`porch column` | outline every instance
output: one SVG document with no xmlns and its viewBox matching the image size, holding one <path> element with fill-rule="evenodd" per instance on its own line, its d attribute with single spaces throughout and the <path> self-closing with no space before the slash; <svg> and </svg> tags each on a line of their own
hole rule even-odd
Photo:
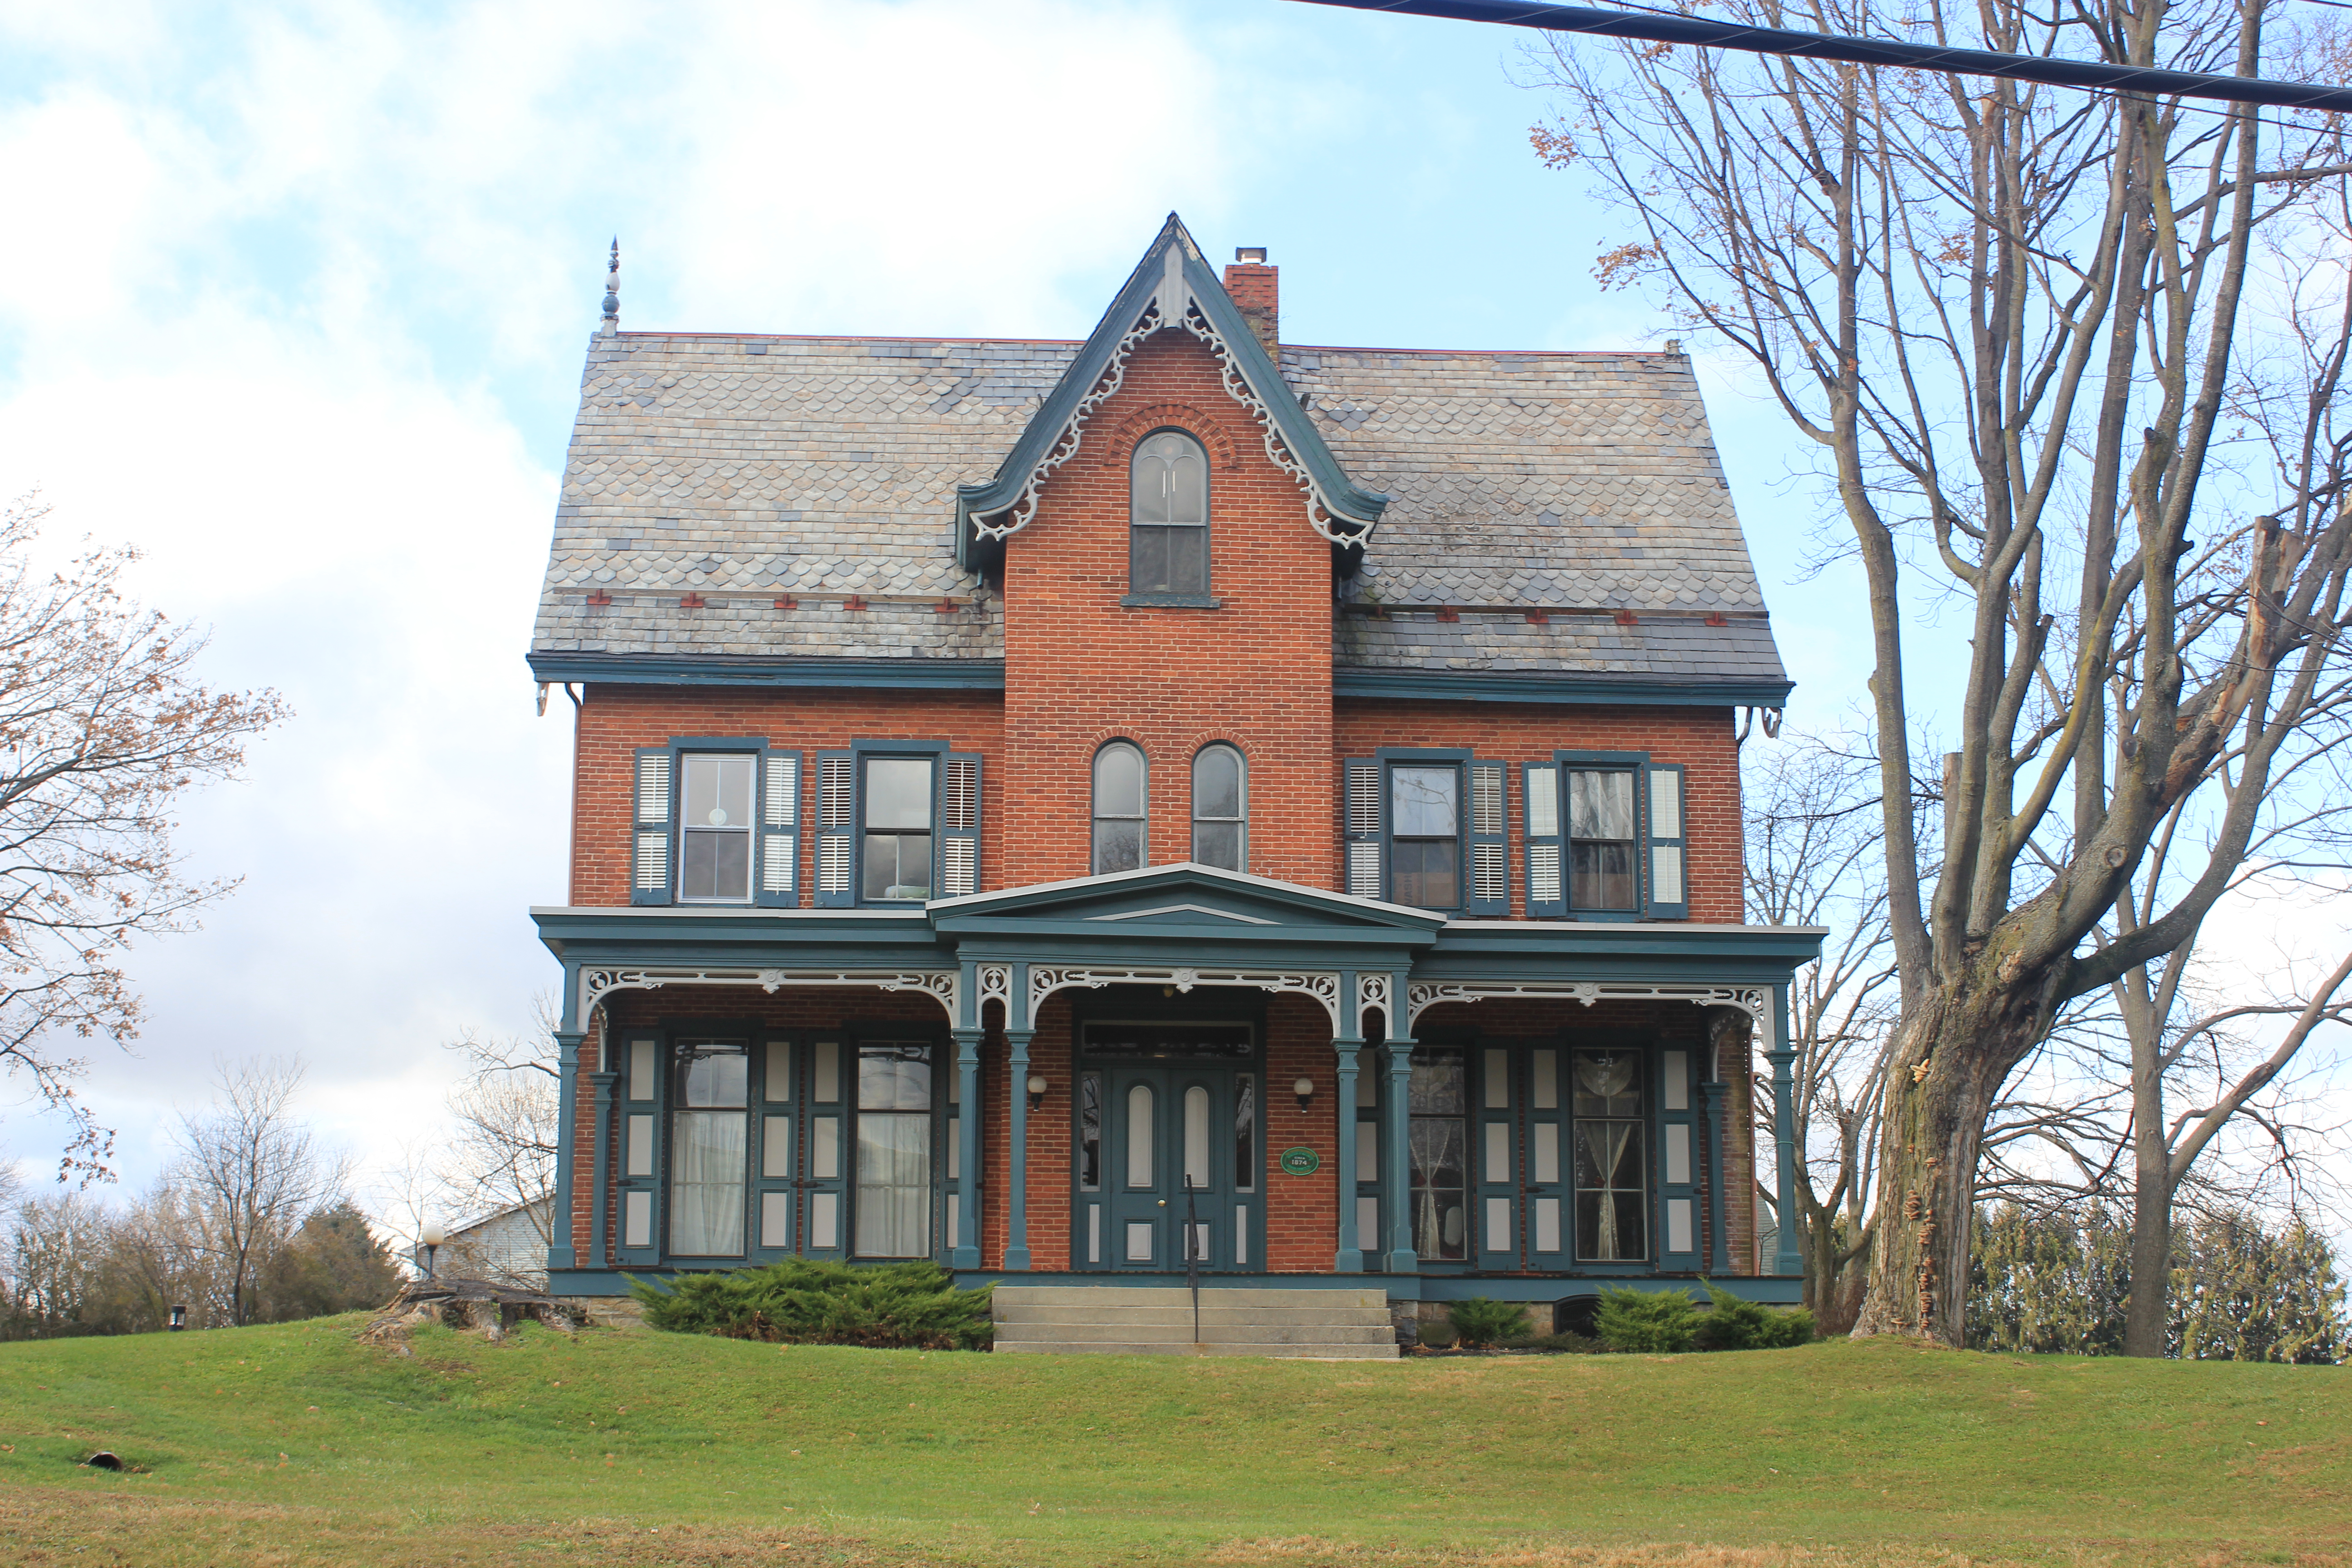
<svg viewBox="0 0 2352 1568">
<path fill-rule="evenodd" d="M 1339 977 L 1339 1028 L 1333 1039 L 1337 1066 L 1335 1112 L 1338 1200 L 1338 1241 L 1334 1271 L 1341 1273 L 1362 1272 L 1362 1238 L 1357 1222 L 1359 1176 L 1356 1141 L 1358 1062 L 1361 1041 L 1355 972 L 1342 972 Z"/>
<path fill-rule="evenodd" d="M 960 1201 L 958 1241 L 950 1252 L 950 1266 L 961 1270 L 981 1268 L 980 1235 L 981 1211 L 979 1173 L 982 1118 L 979 1099 L 979 1052 L 984 1031 L 978 1028 L 958 1028 L 953 1031 L 958 1078 L 960 1158 L 952 1177 Z"/>
<path fill-rule="evenodd" d="M 1007 1231 L 1002 1268 L 1007 1271 L 1028 1271 L 1032 1266 L 1026 1229 L 1026 1081 L 1029 1072 L 1029 1047 L 1034 1032 L 1029 1012 L 1030 966 L 1025 963 L 1013 965 L 1006 1020 L 1009 1058 L 1007 1072 L 1009 1131 Z"/>
<path fill-rule="evenodd" d="M 610 1267 L 610 1257 L 607 1220 L 612 1193 L 612 1134 L 614 1095 L 619 1073 L 608 1070 L 600 1070 L 589 1076 L 595 1096 L 594 1162 L 593 1182 L 591 1266 L 599 1268 Z"/>
<path fill-rule="evenodd" d="M 1799 1247 L 1795 1191 L 1796 1141 L 1793 1116 L 1793 1065 L 1798 1052 L 1789 1042 L 1787 984 L 1774 985 L 1771 1048 L 1765 1053 L 1772 1069 L 1774 1090 L 1774 1124 L 1777 1156 L 1778 1244 L 1773 1273 L 1784 1276 L 1802 1275 L 1804 1263 Z"/>
<path fill-rule="evenodd" d="M 1723 1167 L 1724 1142 L 1720 1117 L 1727 1086 L 1713 1076 L 1699 1085 L 1704 1121 L 1705 1152 L 1708 1173 L 1708 1218 L 1713 1273 L 1723 1276 L 1730 1271 Z"/>
<path fill-rule="evenodd" d="M 1412 1041 L 1410 1031 L 1407 976 L 1401 973 L 1392 976 L 1388 1021 L 1389 1037 L 1386 1046 L 1388 1089 L 1381 1101 L 1385 1151 L 1382 1197 L 1389 1215 L 1389 1246 L 1385 1264 L 1387 1272 L 1411 1274 L 1418 1272 L 1418 1260 L 1412 1241 L 1410 1183 L 1408 1105 Z"/>
<path fill-rule="evenodd" d="M 550 1270 L 575 1268 L 572 1205 L 579 1048 L 587 1037 L 584 1031 L 557 1030 L 553 1037 L 559 1047 L 559 1116 L 555 1178 L 549 1227 L 550 1250 L 547 1261 Z"/>
</svg>

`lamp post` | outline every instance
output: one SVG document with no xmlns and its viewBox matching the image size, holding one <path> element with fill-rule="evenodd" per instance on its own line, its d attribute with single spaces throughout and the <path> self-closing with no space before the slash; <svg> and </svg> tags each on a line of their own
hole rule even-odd
<svg viewBox="0 0 2352 1568">
<path fill-rule="evenodd" d="M 438 1221 L 428 1221 L 421 1228 L 419 1237 L 426 1251 L 425 1279 L 429 1281 L 435 1278 L 435 1260 L 437 1249 L 446 1237 L 444 1226 Z"/>
</svg>

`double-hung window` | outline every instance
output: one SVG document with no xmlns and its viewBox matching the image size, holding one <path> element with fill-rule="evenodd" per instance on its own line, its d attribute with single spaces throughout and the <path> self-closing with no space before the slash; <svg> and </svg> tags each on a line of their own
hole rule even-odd
<svg viewBox="0 0 2352 1568">
<path fill-rule="evenodd" d="M 1164 429 L 1148 436 L 1136 448 L 1131 463 L 1130 594 L 1143 600 L 1204 597 L 1209 592 L 1209 489 L 1207 456 L 1200 442 L 1180 430 Z"/>
<path fill-rule="evenodd" d="M 752 833 L 751 801 L 755 792 L 756 754 L 689 753 L 682 757 L 684 811 L 680 830 L 678 899 L 687 902 L 748 902 L 751 897 Z"/>
<path fill-rule="evenodd" d="M 1138 869 L 1148 860 L 1148 774 L 1143 752 L 1132 743 L 1121 741 L 1108 743 L 1097 751 L 1093 766 L 1091 873 L 1097 875 Z"/>
<path fill-rule="evenodd" d="M 1239 872 L 1246 870 L 1247 798 L 1246 766 L 1240 752 L 1230 744 L 1216 742 L 1203 748 L 1194 758 L 1192 775 L 1192 859 L 1198 863 Z"/>
<path fill-rule="evenodd" d="M 1510 912 L 1507 847 L 1507 770 L 1504 764 L 1473 759 L 1463 752 L 1400 751 L 1345 763 L 1343 814 L 1347 838 L 1347 889 L 1353 895 L 1482 918 L 1499 918 Z"/>
<path fill-rule="evenodd" d="M 1524 781 L 1527 908 L 1530 916 L 1607 921 L 1687 919 L 1683 765 L 1655 762 L 1643 753 L 1560 752 L 1549 761 L 1526 765 Z"/>
<path fill-rule="evenodd" d="M 865 760 L 865 809 L 861 833 L 862 898 L 866 901 L 925 901 L 932 895 L 933 758 L 870 756 Z"/>
<path fill-rule="evenodd" d="M 684 737 L 635 752 L 630 900 L 633 904 L 795 904 L 800 900 L 801 752 L 772 748 L 763 740 L 737 737 Z"/>
<path fill-rule="evenodd" d="M 815 759 L 816 807 L 815 903 L 826 907 L 907 905 L 978 891 L 981 758 L 949 752 L 942 742 L 858 742 L 852 751 L 820 752 Z"/>
</svg>

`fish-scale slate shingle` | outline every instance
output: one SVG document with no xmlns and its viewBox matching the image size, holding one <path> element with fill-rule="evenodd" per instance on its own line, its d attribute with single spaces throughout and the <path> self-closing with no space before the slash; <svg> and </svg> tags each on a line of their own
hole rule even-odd
<svg viewBox="0 0 2352 1568">
<path fill-rule="evenodd" d="M 1080 346 L 1064 342 L 744 337 L 628 332 L 593 339 L 533 639 L 533 653 L 961 660 L 1002 659 L 1001 603 L 954 559 L 954 487 L 991 477 Z M 1392 498 L 1336 623 L 1334 662 L 1342 668 L 1585 676 L 1649 681 L 1785 680 L 1688 361 L 1658 354 L 1420 352 L 1285 347 L 1281 369 L 1351 480 Z"/>
</svg>

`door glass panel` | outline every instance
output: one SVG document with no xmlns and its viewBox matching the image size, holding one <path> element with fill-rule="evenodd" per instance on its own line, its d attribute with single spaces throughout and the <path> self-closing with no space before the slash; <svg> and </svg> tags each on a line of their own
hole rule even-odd
<svg viewBox="0 0 2352 1568">
<path fill-rule="evenodd" d="M 1187 1089 L 1183 1098 L 1184 1131 L 1184 1158 L 1183 1183 L 1188 1189 L 1206 1190 L 1210 1180 L 1210 1094 L 1205 1087 L 1195 1085 Z"/>
<path fill-rule="evenodd" d="M 669 1251 L 681 1256 L 740 1256 L 745 1239 L 745 1191 L 748 1165 L 748 1051 L 740 1044 L 698 1042 L 679 1045 L 674 1067 Z"/>
<path fill-rule="evenodd" d="M 1254 1191 L 1255 1186 L 1255 1081 L 1254 1074 L 1237 1075 L 1234 1105 L 1235 1189 L 1244 1192 Z"/>
<path fill-rule="evenodd" d="M 1137 1084 L 1131 1087 L 1127 1097 L 1127 1184 L 1129 1188 L 1151 1188 L 1155 1184 L 1154 1115 L 1153 1094 L 1150 1085 Z"/>
<path fill-rule="evenodd" d="M 1097 1191 L 1101 1185 L 1102 1136 L 1102 1081 L 1099 1074 L 1087 1073 L 1079 1078 L 1079 1184 L 1082 1191 Z"/>
<path fill-rule="evenodd" d="M 929 1255 L 932 1095 L 930 1046 L 913 1043 L 863 1044 L 857 1051 L 857 1094 L 856 1252 L 866 1257 L 918 1257 Z"/>
<path fill-rule="evenodd" d="M 1576 1190 L 1577 1256 L 1593 1261 L 1635 1260 L 1647 1257 L 1645 1224 L 1647 1153 L 1641 1118 L 1643 1111 L 1638 1055 L 1630 1051 L 1580 1051 L 1573 1054 L 1571 1068 L 1575 1121 L 1571 1155 Z"/>
<path fill-rule="evenodd" d="M 1443 1261 L 1465 1259 L 1467 1256 L 1466 1187 L 1467 1164 L 1466 1072 L 1462 1051 L 1442 1047 L 1419 1047 L 1412 1052 L 1408 1094 L 1408 1153 L 1414 1251 L 1423 1258 Z"/>
</svg>

